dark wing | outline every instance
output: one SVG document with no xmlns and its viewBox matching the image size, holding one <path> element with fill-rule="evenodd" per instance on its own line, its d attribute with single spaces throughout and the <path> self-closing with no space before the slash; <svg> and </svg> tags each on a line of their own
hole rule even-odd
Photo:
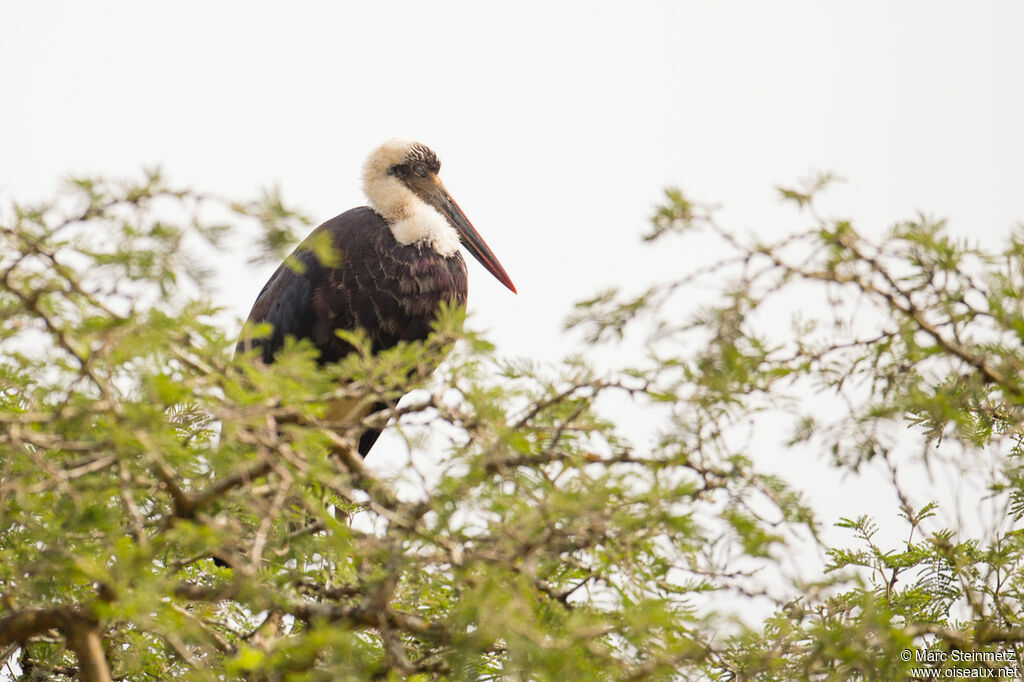
<svg viewBox="0 0 1024 682">
<path fill-rule="evenodd" d="M 259 339 L 241 339 L 237 347 L 239 351 L 249 347 L 260 348 L 262 361 L 270 364 L 287 337 L 309 338 L 319 350 L 321 364 L 339 360 L 353 349 L 334 335 L 334 329 L 355 329 L 360 326 L 359 316 L 353 305 L 360 299 L 359 284 L 353 280 L 353 257 L 360 261 L 358 251 L 365 250 L 365 243 L 386 227 L 386 221 L 367 207 L 348 211 L 320 225 L 290 256 L 298 268 L 286 262 L 277 269 L 260 292 L 248 317 L 249 322 L 268 322 L 272 327 L 271 336 Z M 309 246 L 315 234 L 327 233 L 341 260 L 338 267 L 327 267 L 320 262 Z"/>
<path fill-rule="evenodd" d="M 261 349 L 260 357 L 264 363 L 271 363 L 275 354 L 284 344 L 285 338 L 290 335 L 299 338 L 308 337 L 315 322 L 315 315 L 311 304 L 315 284 L 321 277 L 322 267 L 312 252 L 297 250 L 293 255 L 302 269 L 301 273 L 284 262 L 275 272 L 262 289 L 248 317 L 248 322 L 267 322 L 273 329 L 268 337 L 240 339 L 236 348 L 237 353 L 252 347 Z"/>
</svg>

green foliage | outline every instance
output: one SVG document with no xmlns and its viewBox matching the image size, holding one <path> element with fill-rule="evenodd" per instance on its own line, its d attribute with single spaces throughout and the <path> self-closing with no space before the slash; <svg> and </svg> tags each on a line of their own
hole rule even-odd
<svg viewBox="0 0 1024 682">
<path fill-rule="evenodd" d="M 251 246 L 265 259 L 278 259 L 305 221 L 270 193 L 255 202 L 232 203 L 169 187 L 156 171 L 135 184 L 79 179 L 54 203 L 10 207 L 0 232 L 0 649 L 8 675 L 31 679 L 607 679 L 902 679 L 922 667 L 993 665 L 949 660 L 951 652 L 1019 654 L 1022 536 L 1015 525 L 1024 514 L 1020 386 L 1024 237 L 1015 234 L 1003 253 L 987 253 L 951 238 L 942 223 L 920 216 L 873 244 L 848 222 L 820 218 L 813 204 L 828 175 L 780 194 L 808 213 L 810 228 L 775 244 L 750 243 L 718 225 L 712 210 L 670 189 L 647 238 L 665 240 L 699 230 L 720 237 L 733 256 L 633 295 L 611 290 L 579 305 L 569 322 L 595 344 L 649 331 L 647 359 L 600 374 L 578 356 L 553 367 L 495 357 L 493 346 L 466 326 L 464 310 L 443 307 L 431 339 L 373 355 L 361 332 L 339 332 L 358 350 L 336 365 L 320 367 L 309 341 L 290 341 L 271 367 L 245 352 L 231 358 L 235 338 L 215 322 L 218 312 L 202 295 L 211 269 L 204 252 Z M 831 545 L 800 492 L 762 467 L 802 446 L 827 454 L 838 468 L 882 467 L 901 506 L 896 521 L 866 515 L 837 522 L 852 544 Z M 963 468 L 981 471 L 980 490 L 1006 509 L 992 529 L 944 528 L 936 502 L 914 507 L 899 470 L 948 466 L 952 450 Z M 389 421 L 407 444 L 408 462 L 395 470 L 353 454 L 360 431 Z M 398 408 L 354 422 L 329 420 L 332 400 L 386 401 L 412 391 Z M 605 411 L 606 400 L 633 406 L 659 424 L 648 443 L 626 437 L 626 419 Z M 807 555 L 808 570 L 797 577 L 783 568 L 792 555 Z M 711 278 L 715 295 L 691 299 L 691 284 Z M 904 659 L 903 652 L 935 652 L 940 663 Z M 329 244 L 313 245 L 321 261 L 337 259 Z"/>
</svg>

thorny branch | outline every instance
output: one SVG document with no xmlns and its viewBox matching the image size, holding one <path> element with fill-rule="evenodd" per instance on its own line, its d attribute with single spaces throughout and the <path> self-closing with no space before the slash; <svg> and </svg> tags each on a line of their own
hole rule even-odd
<svg viewBox="0 0 1024 682">
<path fill-rule="evenodd" d="M 13 409 L 0 410 L 0 445 L 11 448 L 26 486 L 0 480 L 0 499 L 13 514 L 7 537 L 43 529 L 0 595 L 9 611 L 0 617 L 0 647 L 66 642 L 79 661 L 76 671 L 51 658 L 51 670 L 92 680 L 110 679 L 104 646 L 115 668 L 134 646 L 197 670 L 227 660 L 255 676 L 332 665 L 331 646 L 378 675 L 454 675 L 453 662 L 497 677 L 521 673 L 551 652 L 566 652 L 626 680 L 686 671 L 742 677 L 784 663 L 837 666 L 814 643 L 807 621 L 823 627 L 864 607 L 847 594 L 845 604 L 817 584 L 788 604 L 755 583 L 779 542 L 771 536 L 803 518 L 804 508 L 787 487 L 760 472 L 730 437 L 761 409 L 754 396 L 770 396 L 780 380 L 843 366 L 839 361 L 898 343 L 907 326 L 931 339 L 929 352 L 963 363 L 1012 400 L 1023 398 L 1010 363 L 969 335 L 965 320 L 996 315 L 965 299 L 985 292 L 983 280 L 928 271 L 916 281 L 905 280 L 891 262 L 909 262 L 827 222 L 771 245 L 746 243 L 688 204 L 682 222 L 709 226 L 738 252 L 623 302 L 601 295 L 576 319 L 619 334 L 647 308 L 655 313 L 701 278 L 740 270 L 726 306 L 698 321 L 656 320 L 656 342 L 669 345 L 686 332 L 710 333 L 698 351 L 651 352 L 651 371 L 631 369 L 602 378 L 577 361 L 555 380 L 510 369 L 502 386 L 475 377 L 472 362 L 454 386 L 429 387 L 426 370 L 458 336 L 443 334 L 412 356 L 374 368 L 386 378 L 375 384 L 368 351 L 360 377 L 325 390 L 300 365 L 254 370 L 228 358 L 232 342 L 189 319 L 154 348 L 111 365 L 120 331 L 78 333 L 79 304 L 115 328 L 136 323 L 124 312 L 81 277 L 51 238 L 124 206 L 142 208 L 156 195 L 196 199 L 196 195 L 149 189 L 126 199 L 98 200 L 39 235 L 3 228 L 23 252 L 2 264 L 0 293 L 53 342 L 65 382 L 49 402 L 13 381 L 0 386 Z M 748 335 L 748 315 L 794 280 L 850 288 L 893 314 L 882 330 L 777 347 Z M 934 638 L 963 649 L 1024 642 L 1007 604 L 1018 597 L 1005 569 L 980 580 L 951 544 L 948 551 L 975 621 L 962 629 L 947 622 L 901 625 L 904 638 Z M 354 450 L 361 429 L 382 428 L 392 419 L 454 434 L 439 474 L 420 475 L 420 489 Z M 723 591 L 776 604 L 790 621 L 746 650 L 715 632 L 692 603 L 709 591 Z M 660 405 L 669 416 L 650 445 L 632 446 L 599 413 L 595 402 L 612 392 Z M 404 388 L 427 384 L 425 394 L 347 425 L 318 418 L 318 406 L 335 399 L 393 400 Z M 100 590 L 102 607 L 55 606 L 35 595 L 19 602 L 48 605 L 16 608 L 6 593 L 46 582 L 39 565 L 53 558 L 67 599 L 89 605 L 88 590 Z M 892 604 L 911 570 L 898 566 L 882 572 L 880 598 Z M 54 279 L 36 289 L 22 281 L 31 260 Z M 957 316 L 934 304 L 945 293 L 955 298 Z M 1002 621 L 987 620 L 991 601 L 1000 601 Z M 916 528 L 914 513 L 903 494 L 899 500 Z M 168 621 L 150 633 L 145 618 Z M 2 478 L 12 480 L 16 468 L 8 461 Z M 866 537 L 874 557 L 886 550 Z"/>
<path fill-rule="evenodd" d="M 58 630 L 66 639 L 68 648 L 74 652 L 78 661 L 78 673 L 83 682 L 107 682 L 111 680 L 98 623 L 92 614 L 78 604 L 59 607 L 45 608 L 28 608 L 14 611 L 0 617 L 0 646 L 14 643 L 23 644 L 32 638 L 52 630 Z"/>
</svg>

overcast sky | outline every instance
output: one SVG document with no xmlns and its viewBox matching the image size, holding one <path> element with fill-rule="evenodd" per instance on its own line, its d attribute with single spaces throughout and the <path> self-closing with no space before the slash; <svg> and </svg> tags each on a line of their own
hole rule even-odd
<svg viewBox="0 0 1024 682">
<path fill-rule="evenodd" d="M 439 152 L 445 183 L 504 264 L 520 293 L 514 297 L 473 261 L 470 266 L 470 307 L 476 321 L 507 355 L 555 359 L 579 345 L 559 330 L 572 303 L 614 283 L 631 289 L 678 271 L 679 253 L 642 247 L 637 239 L 665 185 L 680 185 L 696 198 L 722 204 L 724 221 L 743 230 L 779 235 L 802 224 L 772 189 L 818 170 L 832 170 L 847 180 L 824 201 L 825 213 L 852 217 L 863 232 L 876 233 L 919 210 L 950 218 L 953 232 L 996 244 L 1024 214 L 1024 5 L 1008 2 L 524 2 L 504 3 L 464 2 L 0 2 L 0 200 L 43 198 L 70 172 L 128 176 L 146 165 L 161 163 L 175 183 L 237 196 L 250 196 L 261 186 L 278 183 L 288 201 L 320 221 L 364 202 L 358 178 L 364 158 L 380 141 L 394 136 L 416 138 Z M 243 317 L 271 270 L 270 266 L 225 278 L 216 298 Z M 829 514 L 856 512 L 856 493 L 846 503 L 827 492 L 816 493 Z"/>
</svg>

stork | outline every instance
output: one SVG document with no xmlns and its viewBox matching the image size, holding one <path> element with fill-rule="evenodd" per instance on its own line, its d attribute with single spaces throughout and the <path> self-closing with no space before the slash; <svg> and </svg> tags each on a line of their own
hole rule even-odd
<svg viewBox="0 0 1024 682">
<path fill-rule="evenodd" d="M 390 139 L 368 156 L 363 173 L 363 187 L 370 204 L 347 211 L 321 224 L 291 254 L 299 269 L 283 262 L 261 290 L 248 317 L 249 322 L 268 322 L 273 328 L 268 337 L 239 341 L 239 349 L 258 348 L 262 361 L 270 364 L 287 337 L 308 338 L 319 351 L 319 364 L 336 362 L 354 350 L 351 344 L 336 335 L 336 330 L 365 330 L 375 353 L 400 343 L 426 339 L 441 302 L 467 303 L 467 271 L 458 247 L 461 243 L 487 270 L 515 294 L 516 289 L 502 266 L 439 179 L 440 162 L 436 154 L 422 143 Z M 310 244 L 317 233 L 327 233 L 340 261 L 329 265 L 319 262 Z M 327 419 L 360 419 L 366 414 L 353 414 L 353 404 L 331 406 Z M 378 428 L 360 434 L 358 452 L 365 457 L 381 433 Z M 375 404 L 373 410 L 385 409 L 385 404 Z"/>
</svg>

